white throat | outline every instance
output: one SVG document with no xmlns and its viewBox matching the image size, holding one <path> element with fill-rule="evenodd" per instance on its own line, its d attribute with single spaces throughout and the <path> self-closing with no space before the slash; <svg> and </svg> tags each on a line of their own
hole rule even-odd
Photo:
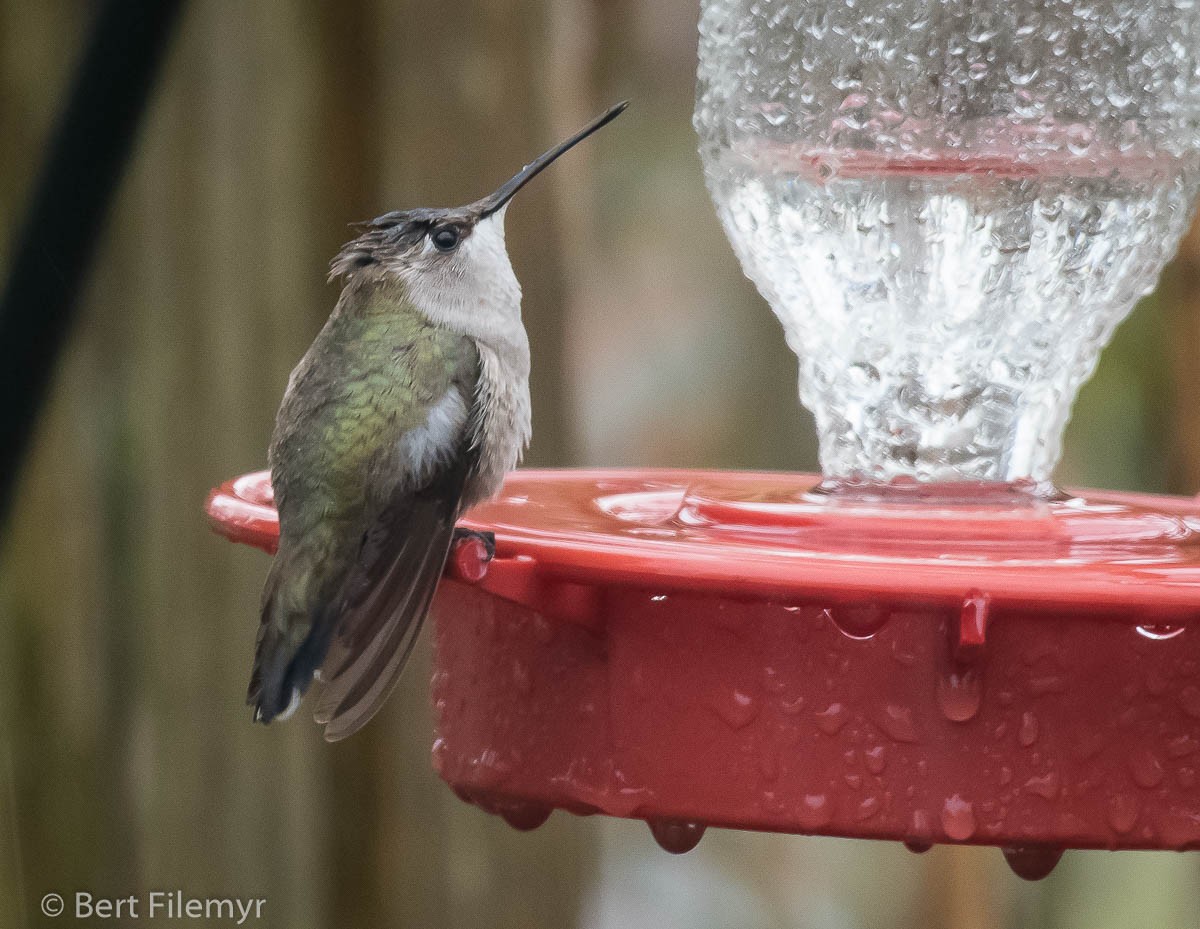
<svg viewBox="0 0 1200 929">
<path fill-rule="evenodd" d="M 521 289 L 508 256 L 505 244 L 504 220 L 507 204 L 499 211 L 479 221 L 450 259 L 407 270 L 402 275 L 409 296 L 415 306 L 434 323 L 468 336 L 501 352 L 511 343 L 527 344 L 520 317 Z M 425 249 L 434 249 L 433 245 L 426 240 Z"/>
<path fill-rule="evenodd" d="M 530 401 L 528 382 L 530 365 L 529 344 L 520 314 L 521 290 L 506 251 L 504 233 L 505 207 L 478 223 L 449 261 L 417 264 L 401 273 L 411 302 L 433 323 L 473 339 L 480 357 L 480 374 L 474 402 L 479 413 L 475 421 L 480 458 L 475 475 L 463 494 L 464 507 L 494 495 L 507 473 L 517 465 L 531 435 Z"/>
</svg>

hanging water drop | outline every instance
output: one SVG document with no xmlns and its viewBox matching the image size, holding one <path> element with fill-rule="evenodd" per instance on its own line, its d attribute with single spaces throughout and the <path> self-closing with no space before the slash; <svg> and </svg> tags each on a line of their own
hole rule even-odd
<svg viewBox="0 0 1200 929">
<path fill-rule="evenodd" d="M 1051 846 L 1010 846 L 1002 849 L 1003 857 L 1015 875 L 1027 881 L 1039 881 L 1048 876 L 1057 865 L 1063 854 L 1063 848 Z"/>
<path fill-rule="evenodd" d="M 666 851 L 675 854 L 682 854 L 694 849 L 703 836 L 706 826 L 702 823 L 691 821 L 662 818 L 663 819 L 648 819 L 647 823 L 657 844 Z"/>
<path fill-rule="evenodd" d="M 534 802 L 525 802 L 515 801 L 500 808 L 499 812 L 502 818 L 513 828 L 519 831 L 531 831 L 543 825 L 548 819 L 552 811 L 552 807 Z"/>
</svg>

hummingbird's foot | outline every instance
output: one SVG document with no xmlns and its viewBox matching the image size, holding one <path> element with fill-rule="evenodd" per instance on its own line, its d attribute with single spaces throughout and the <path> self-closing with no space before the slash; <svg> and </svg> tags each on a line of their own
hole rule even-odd
<svg viewBox="0 0 1200 929">
<path fill-rule="evenodd" d="M 488 531 L 478 531 L 460 527 L 455 527 L 451 543 L 456 546 L 463 542 L 473 539 L 479 541 L 484 547 L 486 554 L 485 562 L 490 562 L 495 556 L 496 545 L 494 532 Z"/>
</svg>

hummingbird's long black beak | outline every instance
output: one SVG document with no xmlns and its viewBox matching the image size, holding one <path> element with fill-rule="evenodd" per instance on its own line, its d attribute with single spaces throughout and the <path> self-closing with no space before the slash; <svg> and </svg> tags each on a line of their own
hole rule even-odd
<svg viewBox="0 0 1200 929">
<path fill-rule="evenodd" d="M 474 204 L 481 218 L 489 216 L 500 209 L 527 183 L 553 161 L 584 139 L 614 119 L 626 109 L 629 101 L 624 101 L 614 106 L 581 130 L 536 158 L 494 192 Z"/>
</svg>

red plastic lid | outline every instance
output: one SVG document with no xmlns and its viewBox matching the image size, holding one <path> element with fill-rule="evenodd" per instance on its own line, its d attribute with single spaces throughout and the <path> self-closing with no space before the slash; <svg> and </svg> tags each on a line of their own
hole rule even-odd
<svg viewBox="0 0 1200 929">
<path fill-rule="evenodd" d="M 1193 629 L 1200 606 L 1200 508 L 1192 499 L 1087 491 L 1074 498 L 1034 487 L 891 488 L 885 503 L 871 487 L 819 487 L 811 475 L 677 471 L 521 471 L 511 476 L 499 498 L 470 512 L 467 525 L 496 533 L 497 557 L 486 564 L 472 545 L 457 550 L 438 598 L 434 695 L 437 718 L 436 768 L 461 796 L 528 828 L 557 808 L 647 819 L 663 846 L 679 851 L 697 842 L 705 824 L 847 836 L 1007 846 L 1014 871 L 1031 878 L 1049 871 L 1064 847 L 1200 848 L 1200 630 Z M 208 502 L 215 528 L 232 538 L 271 550 L 276 530 L 266 477 L 259 473 L 225 484 Z"/>
<path fill-rule="evenodd" d="M 1200 607 L 1200 506 L 1195 499 L 1088 490 L 1083 496 L 1047 495 L 1043 488 L 1002 485 L 955 485 L 937 492 L 917 484 L 891 488 L 886 498 L 868 487 L 842 486 L 831 491 L 813 475 L 764 472 L 524 470 L 514 473 L 497 499 L 473 509 L 462 525 L 494 531 L 501 559 L 518 555 L 535 559 L 543 573 L 591 584 L 634 584 L 672 590 L 703 590 L 762 598 L 779 598 L 801 593 L 844 599 L 878 598 L 909 602 L 961 602 L 964 590 L 984 588 L 993 602 L 1038 609 L 1080 609 L 1168 615 L 1185 623 Z M 278 531 L 267 472 L 256 472 L 229 482 L 209 496 L 208 511 L 215 529 L 231 538 L 273 552 Z"/>
</svg>

